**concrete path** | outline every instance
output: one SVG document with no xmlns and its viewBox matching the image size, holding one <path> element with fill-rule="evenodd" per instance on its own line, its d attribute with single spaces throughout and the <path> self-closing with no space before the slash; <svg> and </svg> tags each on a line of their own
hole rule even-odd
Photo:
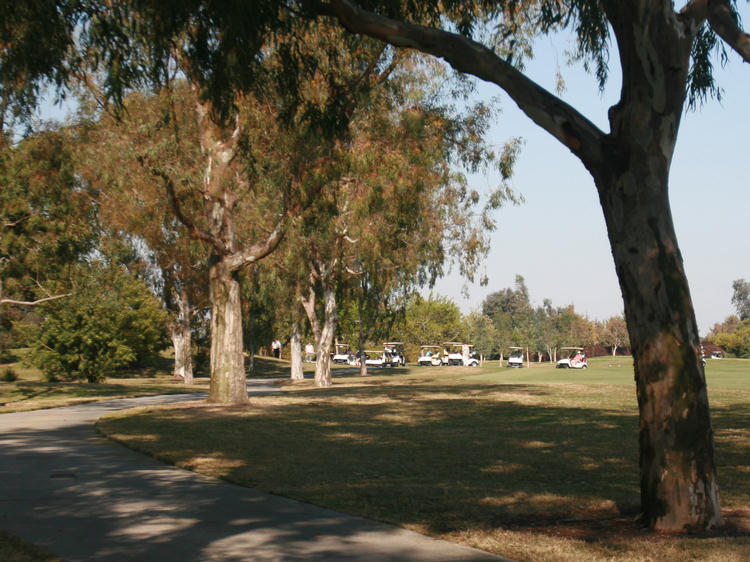
<svg viewBox="0 0 750 562">
<path fill-rule="evenodd" d="M 92 424 L 103 414 L 133 406 L 196 399 L 196 394 L 118 400 L 62 408 L 0 415 L 0 527 L 51 551 L 69 562 L 206 562 L 210 561 L 233 562 L 356 562 L 478 562 L 504 560 L 487 553 L 426 537 L 412 532 L 227 483 L 169 466 L 110 442 L 96 434 Z M 261 384 L 250 391 L 269 391 Z"/>
</svg>

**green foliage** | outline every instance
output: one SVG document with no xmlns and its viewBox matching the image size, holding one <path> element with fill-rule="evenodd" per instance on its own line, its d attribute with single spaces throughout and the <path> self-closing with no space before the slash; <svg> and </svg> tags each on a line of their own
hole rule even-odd
<svg viewBox="0 0 750 562">
<path fill-rule="evenodd" d="M 16 372 L 10 367 L 6 367 L 0 375 L 0 379 L 4 382 L 13 382 L 17 380 L 18 376 Z"/>
<path fill-rule="evenodd" d="M 501 348 L 500 335 L 491 318 L 479 312 L 474 312 L 466 316 L 464 320 L 466 339 L 467 342 L 473 344 L 475 351 L 483 357 L 487 357 L 501 353 Z"/>
<path fill-rule="evenodd" d="M 426 299 L 415 293 L 410 300 L 406 308 L 403 333 L 400 339 L 410 345 L 413 350 L 420 345 L 438 344 L 445 341 L 452 341 L 460 338 L 464 327 L 462 321 L 460 310 L 456 304 L 448 298 L 440 296 L 435 297 L 431 295 Z M 408 356 L 414 356 L 413 352 Z"/>
<path fill-rule="evenodd" d="M 3 187 L 0 211 L 0 276 L 2 296 L 22 300 L 33 300 L 54 294 L 65 283 L 70 265 L 91 250 L 96 240 L 96 217 L 89 193 L 81 184 L 74 168 L 73 147 L 75 141 L 66 130 L 45 130 L 28 137 L 16 146 L 5 151 L 3 165 L 0 169 L 0 181 Z"/>
<path fill-rule="evenodd" d="M 71 296 L 47 304 L 44 308 L 44 320 L 39 328 L 31 329 L 32 360 L 45 374 L 48 379 L 100 381 L 108 374 L 119 368 L 141 365 L 155 358 L 156 354 L 166 346 L 165 329 L 166 315 L 144 283 L 121 270 L 112 268 L 106 269 L 94 264 L 86 271 L 82 271 L 78 286 Z"/>
<path fill-rule="evenodd" d="M 750 319 L 746 319 L 738 324 L 732 332 L 722 332 L 714 334 L 709 337 L 709 342 L 722 348 L 728 353 L 736 357 L 743 358 L 750 358 Z"/>
</svg>

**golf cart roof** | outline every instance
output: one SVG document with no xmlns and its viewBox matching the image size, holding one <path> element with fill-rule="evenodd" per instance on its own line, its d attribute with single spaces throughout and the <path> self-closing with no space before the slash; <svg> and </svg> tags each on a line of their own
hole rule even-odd
<svg viewBox="0 0 750 562">
<path fill-rule="evenodd" d="M 443 342 L 442 345 L 456 345 L 454 346 L 464 345 L 464 343 L 462 342 Z"/>
<path fill-rule="evenodd" d="M 424 349 L 431 348 L 439 349 L 441 347 L 438 345 L 422 345 L 421 344 L 420 349 Z"/>
<path fill-rule="evenodd" d="M 523 347 L 519 346 L 509 346 L 509 349 L 514 349 L 523 350 Z"/>
<path fill-rule="evenodd" d="M 582 347 L 562 347 L 559 349 L 564 350 L 574 350 L 583 351 L 584 348 Z"/>
<path fill-rule="evenodd" d="M 384 346 L 403 345 L 403 342 L 395 341 L 397 342 L 384 342 Z"/>
</svg>

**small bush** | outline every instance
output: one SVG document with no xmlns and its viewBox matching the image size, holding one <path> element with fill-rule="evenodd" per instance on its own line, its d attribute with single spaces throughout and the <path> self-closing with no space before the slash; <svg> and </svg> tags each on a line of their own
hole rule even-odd
<svg viewBox="0 0 750 562">
<path fill-rule="evenodd" d="M 7 366 L 0 375 L 0 379 L 4 382 L 13 382 L 18 380 L 18 376 L 16 372 L 11 368 Z"/>
</svg>

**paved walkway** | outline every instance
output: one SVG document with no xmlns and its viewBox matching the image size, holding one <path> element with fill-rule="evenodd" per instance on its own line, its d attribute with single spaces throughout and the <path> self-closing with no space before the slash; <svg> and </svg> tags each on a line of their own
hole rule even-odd
<svg viewBox="0 0 750 562">
<path fill-rule="evenodd" d="M 484 562 L 504 560 L 490 554 L 426 537 L 412 532 L 227 483 L 166 465 L 112 443 L 96 434 L 92 423 L 106 413 L 138 405 L 195 399 L 195 394 L 118 400 L 62 408 L 0 415 L 0 527 L 61 556 L 66 562 L 236 562 L 387 562 Z M 250 392 L 270 391 L 262 383 Z"/>
</svg>

